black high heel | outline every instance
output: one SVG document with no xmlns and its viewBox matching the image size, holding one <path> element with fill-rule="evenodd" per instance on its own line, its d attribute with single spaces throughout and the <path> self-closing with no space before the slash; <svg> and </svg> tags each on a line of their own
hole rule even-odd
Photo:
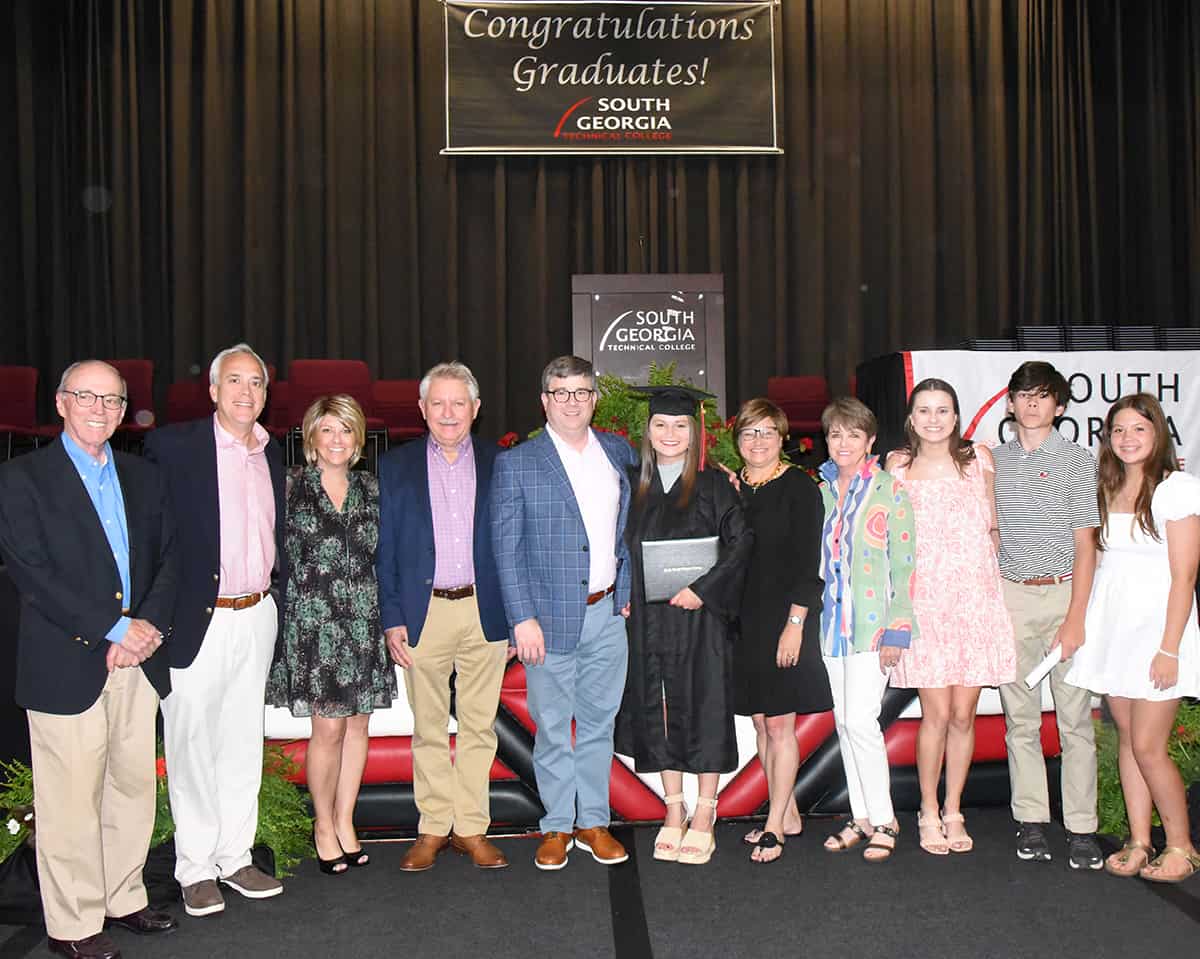
<svg viewBox="0 0 1200 959">
<path fill-rule="evenodd" d="M 347 851 L 342 847 L 339 838 L 339 846 L 342 850 L 342 857 L 346 862 L 349 867 L 357 868 L 364 867 L 370 864 L 370 856 L 362 847 L 360 843 L 360 849 L 350 852 Z"/>
<path fill-rule="evenodd" d="M 312 833 L 312 840 L 319 868 L 322 873 L 329 875 L 340 875 L 346 872 L 351 864 L 344 853 L 335 858 L 328 860 L 322 858 L 317 850 L 314 825 Z M 337 868 L 340 866 L 344 868 Z"/>
</svg>

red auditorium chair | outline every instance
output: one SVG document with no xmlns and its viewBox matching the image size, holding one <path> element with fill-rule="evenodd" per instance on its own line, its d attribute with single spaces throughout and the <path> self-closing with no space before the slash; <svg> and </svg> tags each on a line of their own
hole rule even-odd
<svg viewBox="0 0 1200 959">
<path fill-rule="evenodd" d="M 166 400 L 166 422 L 171 424 L 185 422 L 210 416 L 215 408 L 210 396 L 208 380 L 198 378 L 169 384 Z"/>
<path fill-rule="evenodd" d="M 116 435 L 119 445 L 127 448 L 136 447 L 142 440 L 145 434 L 156 425 L 153 390 L 154 362 L 147 359 L 133 359 L 111 360 L 105 361 L 115 368 L 125 380 L 128 400 L 124 420 L 117 429 Z"/>
<path fill-rule="evenodd" d="M 36 406 L 36 396 L 38 373 L 35 367 L 5 365 L 0 367 L 0 432 L 6 436 L 6 459 L 11 459 L 14 447 L 14 440 L 19 437 L 31 441 L 35 449 L 43 438 L 51 438 L 61 432 L 61 425 L 41 426 L 37 425 Z"/>
<path fill-rule="evenodd" d="M 320 359 L 297 359 L 290 362 L 288 378 L 288 427 L 298 429 L 308 408 L 318 397 L 333 394 L 348 394 L 356 400 L 363 410 L 366 419 L 367 449 L 364 453 L 370 469 L 375 472 L 380 452 L 380 439 L 385 450 L 387 441 L 386 424 L 374 412 L 371 375 L 367 364 L 360 360 Z M 288 463 L 298 463 L 300 445 L 289 432 Z"/>
<path fill-rule="evenodd" d="M 767 397 L 779 406 L 788 418 L 790 435 L 793 441 L 800 437 L 806 436 L 818 440 L 821 436 L 820 415 L 831 399 L 828 384 L 823 376 L 802 376 L 798 377 L 772 377 L 768 379 Z"/>
<path fill-rule="evenodd" d="M 386 423 L 389 445 L 404 442 L 424 435 L 426 428 L 418 406 L 419 390 L 419 381 L 414 379 L 399 380 L 376 380 L 372 386 L 374 413 Z"/>
</svg>

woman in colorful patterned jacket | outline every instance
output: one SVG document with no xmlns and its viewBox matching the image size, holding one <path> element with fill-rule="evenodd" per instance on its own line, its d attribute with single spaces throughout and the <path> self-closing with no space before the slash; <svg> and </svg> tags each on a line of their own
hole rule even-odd
<svg viewBox="0 0 1200 959">
<path fill-rule="evenodd" d="M 879 719 L 882 696 L 888 684 L 889 672 L 916 635 L 911 599 L 916 551 L 914 514 L 908 496 L 895 478 L 883 470 L 870 452 L 878 431 L 876 417 L 865 405 L 853 398 L 837 398 L 822 413 L 822 425 L 830 458 L 819 468 L 825 515 L 822 537 L 821 570 L 825 585 L 821 623 L 822 655 L 830 680 L 835 719 L 852 813 L 840 831 L 826 839 L 825 849 L 841 853 L 867 840 L 863 858 L 874 863 L 890 858 L 899 829 L 892 806 L 888 762 Z"/>
</svg>

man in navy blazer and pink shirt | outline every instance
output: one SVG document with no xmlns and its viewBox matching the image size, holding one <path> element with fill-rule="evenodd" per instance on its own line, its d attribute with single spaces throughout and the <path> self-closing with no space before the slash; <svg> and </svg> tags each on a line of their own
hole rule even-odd
<svg viewBox="0 0 1200 959">
<path fill-rule="evenodd" d="M 284 476 L 281 450 L 257 421 L 266 401 L 267 367 L 248 345 L 241 343 L 219 353 L 210 365 L 210 395 L 217 409 L 212 417 L 153 430 L 145 442 L 146 457 L 160 465 L 167 482 L 178 533 L 180 577 L 169 653 L 173 693 L 162 704 L 169 794 L 175 823 L 176 877 L 182 888 L 185 911 L 196 918 L 225 909 L 218 882 L 253 900 L 281 894 L 283 885 L 251 864 L 250 848 L 256 835 L 262 769 L 265 684 L 277 638 L 278 612 L 284 606 L 271 591 L 273 579 L 281 591 L 286 583 Z"/>
<path fill-rule="evenodd" d="M 489 785 L 497 741 L 493 727 L 507 655 L 507 629 L 493 557 L 487 508 L 496 446 L 474 440 L 470 429 L 480 407 L 478 383 L 469 369 L 458 361 L 435 365 L 419 383 L 419 406 L 429 428 L 428 439 L 403 445 L 385 456 L 380 466 L 380 533 L 376 560 L 382 622 L 390 655 L 404 670 L 405 687 L 415 723 L 412 741 L 414 794 L 420 816 L 418 838 L 400 863 L 404 872 L 422 872 L 432 867 L 439 853 L 450 845 L 483 869 L 508 866 L 503 853 L 485 837 L 490 824 Z M 453 764 L 449 749 L 450 679 L 454 672 L 457 733 Z"/>
</svg>

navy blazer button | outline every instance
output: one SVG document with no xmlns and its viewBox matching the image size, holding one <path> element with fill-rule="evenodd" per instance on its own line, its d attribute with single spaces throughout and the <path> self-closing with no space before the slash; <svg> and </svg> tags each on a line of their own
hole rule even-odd
<svg viewBox="0 0 1200 959">
<path fill-rule="evenodd" d="M 81 641 L 81 637 L 80 636 L 76 636 L 75 638 L 74 636 L 74 641 L 78 641 L 77 642 Z"/>
<path fill-rule="evenodd" d="M 119 591 L 115 593 L 115 599 L 120 600 L 123 598 L 122 593 Z"/>
<path fill-rule="evenodd" d="M 431 585 L 432 583 L 432 579 L 428 579 L 425 581 L 425 585 Z"/>
<path fill-rule="evenodd" d="M 581 547 L 582 551 L 586 552 L 590 549 L 589 548 L 588 544 L 585 544 Z"/>
<path fill-rule="evenodd" d="M 211 607 L 207 607 L 206 610 L 206 614 L 207 614 L 211 615 L 213 612 L 213 608 Z"/>
<path fill-rule="evenodd" d="M 219 574 L 214 572 L 213 577 L 214 581 L 218 581 L 219 583 Z"/>
<path fill-rule="evenodd" d="M 586 579 L 581 581 L 581 585 L 587 586 L 588 584 L 588 580 Z"/>
</svg>

